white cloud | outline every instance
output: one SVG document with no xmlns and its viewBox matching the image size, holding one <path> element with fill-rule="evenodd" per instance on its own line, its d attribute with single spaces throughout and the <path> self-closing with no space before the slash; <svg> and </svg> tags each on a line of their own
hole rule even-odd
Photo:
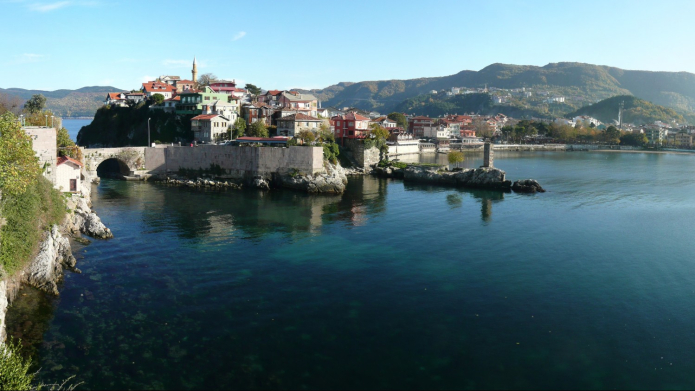
<svg viewBox="0 0 695 391">
<path fill-rule="evenodd" d="M 181 60 L 167 59 L 162 62 L 164 66 L 169 67 L 175 68 L 188 67 L 192 67 L 192 60 Z"/>
<path fill-rule="evenodd" d="M 15 62 L 18 63 L 33 63 L 42 61 L 47 57 L 46 55 L 30 53 L 25 53 L 14 57 L 15 58 Z"/>
<path fill-rule="evenodd" d="M 233 36 L 232 40 L 235 41 L 236 41 L 242 38 L 246 35 L 246 33 L 245 31 L 241 31 L 239 32 Z"/>
<path fill-rule="evenodd" d="M 33 11 L 42 12 L 48 12 L 52 11 L 71 5 L 71 1 L 58 1 L 60 2 L 46 3 L 35 3 L 28 5 L 29 10 Z"/>
</svg>

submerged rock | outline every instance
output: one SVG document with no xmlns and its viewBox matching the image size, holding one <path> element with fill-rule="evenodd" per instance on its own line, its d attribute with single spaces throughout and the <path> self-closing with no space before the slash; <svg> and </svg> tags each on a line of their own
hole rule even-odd
<svg viewBox="0 0 695 391">
<path fill-rule="evenodd" d="M 432 166 L 409 166 L 404 170 L 403 179 L 407 181 L 458 186 L 464 187 L 488 189 L 508 191 L 511 187 L 511 181 L 505 179 L 506 173 L 500 169 L 489 167 L 484 167 L 473 169 L 464 169 L 456 171 L 446 171 L 442 167 Z"/>
<path fill-rule="evenodd" d="M 537 181 L 532 179 L 527 179 L 525 180 L 518 180 L 514 182 L 512 186 L 512 190 L 516 192 L 531 193 L 542 192 L 546 192 Z"/>
</svg>

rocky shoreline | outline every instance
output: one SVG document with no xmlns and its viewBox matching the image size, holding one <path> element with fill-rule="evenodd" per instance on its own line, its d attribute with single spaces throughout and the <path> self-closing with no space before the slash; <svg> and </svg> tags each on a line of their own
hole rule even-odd
<svg viewBox="0 0 695 391">
<path fill-rule="evenodd" d="M 344 192 L 347 181 L 346 170 L 342 168 L 339 164 L 334 165 L 325 161 L 324 165 L 326 172 L 314 174 L 304 174 L 300 172 L 276 173 L 270 176 L 257 176 L 239 181 L 231 181 L 227 179 L 203 178 L 190 179 L 171 176 L 157 182 L 163 183 L 176 186 L 184 186 L 199 189 L 205 188 L 210 189 L 228 189 L 239 190 L 245 188 L 254 188 L 264 190 L 269 190 L 272 188 L 287 188 L 302 191 L 309 193 L 319 193 L 340 194 Z"/>
<path fill-rule="evenodd" d="M 60 226 L 54 225 L 49 232 L 44 233 L 44 238 L 39 245 L 39 251 L 35 258 L 21 271 L 0 281 L 0 342 L 6 339 L 5 320 L 6 314 L 23 283 L 55 296 L 59 296 L 58 283 L 64 278 L 64 271 L 69 270 L 80 274 L 80 270 L 76 267 L 76 260 L 73 254 L 69 238 L 71 237 L 78 241 L 84 242 L 86 239 L 81 238 L 81 233 L 95 238 L 104 239 L 114 238 L 112 232 L 102 223 L 100 218 L 91 210 L 91 178 L 86 177 L 82 184 L 82 194 L 73 194 L 67 201 L 68 212 Z"/>
<path fill-rule="evenodd" d="M 472 169 L 455 169 L 450 171 L 444 166 L 431 166 L 409 165 L 404 168 L 390 166 L 384 167 L 375 166 L 371 173 L 381 177 L 402 179 L 407 182 L 413 182 L 492 190 L 523 192 L 530 193 L 545 192 L 538 182 L 532 179 L 520 180 L 513 183 L 506 179 L 505 171 L 492 167 L 483 167 Z"/>
</svg>

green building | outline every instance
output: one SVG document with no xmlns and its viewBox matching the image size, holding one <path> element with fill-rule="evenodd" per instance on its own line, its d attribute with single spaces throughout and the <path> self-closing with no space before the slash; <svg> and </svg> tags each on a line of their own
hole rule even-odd
<svg viewBox="0 0 695 391">
<path fill-rule="evenodd" d="M 218 101 L 228 102 L 231 95 L 224 93 L 216 93 L 208 86 L 202 91 L 184 91 L 178 94 L 180 100 L 176 106 L 176 113 L 180 115 L 198 115 L 202 113 L 202 105 L 209 104 Z"/>
</svg>

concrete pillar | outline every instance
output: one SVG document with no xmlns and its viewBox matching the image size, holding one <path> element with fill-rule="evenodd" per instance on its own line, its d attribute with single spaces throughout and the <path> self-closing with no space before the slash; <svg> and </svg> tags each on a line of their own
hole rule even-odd
<svg viewBox="0 0 695 391">
<path fill-rule="evenodd" d="M 483 167 L 490 168 L 494 167 L 493 163 L 494 159 L 494 154 L 493 147 L 490 142 L 486 142 L 484 145 L 484 163 Z"/>
</svg>

